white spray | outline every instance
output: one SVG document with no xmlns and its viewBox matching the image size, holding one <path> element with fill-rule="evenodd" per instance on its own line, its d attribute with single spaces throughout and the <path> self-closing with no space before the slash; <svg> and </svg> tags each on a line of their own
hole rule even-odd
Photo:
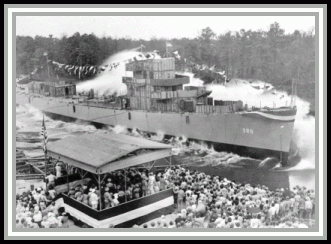
<svg viewBox="0 0 331 244">
<path fill-rule="evenodd" d="M 77 86 L 77 92 L 87 92 L 92 88 L 99 96 L 104 95 L 111 95 L 115 93 L 115 92 L 119 95 L 125 95 L 127 91 L 126 85 L 122 81 L 122 77 L 132 77 L 134 72 L 125 70 L 125 60 L 132 59 L 142 53 L 137 51 L 137 47 L 136 49 L 127 50 L 119 52 L 111 56 L 106 60 L 105 60 L 101 66 L 116 63 L 120 64 L 115 68 L 111 68 L 107 67 L 105 71 L 98 73 L 94 79 L 79 83 Z M 160 55 L 154 54 L 156 59 L 160 59 Z"/>
</svg>

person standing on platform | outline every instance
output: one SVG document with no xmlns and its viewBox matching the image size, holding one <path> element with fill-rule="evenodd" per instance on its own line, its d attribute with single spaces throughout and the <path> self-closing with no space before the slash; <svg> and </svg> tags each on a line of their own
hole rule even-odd
<svg viewBox="0 0 331 244">
<path fill-rule="evenodd" d="M 157 193 L 160 191 L 160 181 L 159 180 L 155 180 L 154 183 L 154 192 Z"/>
<path fill-rule="evenodd" d="M 92 189 L 90 198 L 91 200 L 91 204 L 93 209 L 97 209 L 98 205 L 98 200 L 99 198 L 95 192 L 97 190 L 93 189 Z"/>
<path fill-rule="evenodd" d="M 55 167 L 56 173 L 56 178 L 62 177 L 62 170 L 61 163 L 57 163 Z"/>
<path fill-rule="evenodd" d="M 51 173 L 53 172 L 50 172 L 46 178 L 48 181 L 48 188 L 51 186 L 55 187 L 55 182 L 56 176 Z"/>
<path fill-rule="evenodd" d="M 149 177 L 148 184 L 148 189 L 150 193 L 150 194 L 154 194 L 155 193 L 154 189 L 154 185 L 155 177 L 153 173 L 154 172 L 151 172 Z"/>
<path fill-rule="evenodd" d="M 107 187 L 105 187 L 104 199 L 105 205 L 105 209 L 111 208 L 110 207 L 110 199 L 111 201 L 110 197 L 111 197 L 109 192 L 109 188 Z"/>
<path fill-rule="evenodd" d="M 160 191 L 162 191 L 166 189 L 166 185 L 167 185 L 163 175 L 161 175 L 160 178 Z"/>
</svg>

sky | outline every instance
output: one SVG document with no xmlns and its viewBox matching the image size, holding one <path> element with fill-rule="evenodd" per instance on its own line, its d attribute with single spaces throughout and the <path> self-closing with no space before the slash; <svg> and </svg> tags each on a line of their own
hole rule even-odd
<svg viewBox="0 0 331 244">
<path fill-rule="evenodd" d="M 16 35 L 29 36 L 35 37 L 36 35 L 48 37 L 51 33 L 55 38 L 60 38 L 64 35 L 70 36 L 77 32 L 81 34 L 89 34 L 93 33 L 98 37 L 126 38 L 150 40 L 152 37 L 169 39 L 176 38 L 193 38 L 197 37 L 202 29 L 209 27 L 218 35 L 223 34 L 229 31 L 238 31 L 241 29 L 249 30 L 250 28 L 252 31 L 261 29 L 267 31 L 271 24 L 275 22 L 279 23 L 281 28 L 285 30 L 285 33 L 292 33 L 296 30 L 303 31 L 308 31 L 314 28 L 315 24 L 315 16 L 16 16 Z"/>
</svg>

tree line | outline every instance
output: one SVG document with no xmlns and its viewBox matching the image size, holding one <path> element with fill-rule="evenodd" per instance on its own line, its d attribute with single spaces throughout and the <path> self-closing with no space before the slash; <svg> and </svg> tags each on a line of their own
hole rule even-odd
<svg viewBox="0 0 331 244">
<path fill-rule="evenodd" d="M 290 90 L 292 79 L 298 80 L 298 95 L 308 98 L 314 98 L 315 68 L 315 36 L 313 30 L 306 32 L 301 32 L 297 30 L 292 33 L 288 34 L 276 22 L 271 24 L 268 31 L 258 30 L 254 31 L 250 30 L 230 31 L 226 33 L 217 35 L 211 28 L 207 27 L 201 31 L 197 37 L 192 39 L 188 38 L 165 40 L 154 37 L 149 40 L 138 40 L 127 38 L 98 37 L 93 34 L 82 34 L 78 32 L 69 37 L 65 35 L 60 38 L 54 38 L 51 34 L 47 37 L 37 36 L 33 37 L 27 36 L 16 36 L 16 68 L 17 74 L 28 74 L 36 67 L 46 63 L 45 51 L 48 55 L 48 59 L 67 64 L 80 66 L 85 65 L 99 65 L 111 55 L 123 50 L 135 48 L 144 45 L 143 52 L 158 50 L 164 54 L 166 40 L 173 46 L 168 48 L 169 52 L 177 50 L 181 57 L 180 61 L 176 58 L 176 69 L 186 70 L 187 66 L 185 61 L 189 60 L 197 64 L 211 66 L 216 65 L 216 70 L 225 71 L 228 78 L 257 79 L 270 83 L 278 89 Z M 207 75 L 199 73 L 200 77 L 207 83 L 211 81 Z"/>
</svg>

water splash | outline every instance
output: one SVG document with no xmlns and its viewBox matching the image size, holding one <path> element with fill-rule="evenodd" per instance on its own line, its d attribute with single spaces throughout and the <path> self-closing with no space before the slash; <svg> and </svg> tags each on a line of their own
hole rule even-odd
<svg viewBox="0 0 331 244">
<path fill-rule="evenodd" d="M 164 132 L 159 130 L 155 135 L 151 135 L 150 138 L 151 140 L 160 142 L 164 141 L 165 137 L 165 133 Z"/>
<path fill-rule="evenodd" d="M 77 84 L 77 92 L 87 92 L 93 88 L 96 95 L 111 95 L 115 93 L 115 92 L 119 95 L 125 95 L 127 91 L 127 87 L 122 81 L 122 77 L 133 77 L 133 71 L 125 71 L 125 64 L 123 61 L 131 59 L 141 53 L 137 51 L 137 48 L 134 49 L 121 51 L 111 56 L 106 60 L 104 61 L 102 65 L 105 65 L 119 62 L 121 64 L 115 68 L 110 69 L 109 67 L 104 71 L 96 75 L 94 79 L 82 82 Z M 155 59 L 161 58 L 159 55 L 155 54 Z"/>
<path fill-rule="evenodd" d="M 112 131 L 116 133 L 117 134 L 127 134 L 128 132 L 127 127 L 125 126 L 120 125 L 116 125 L 116 126 L 112 128 Z"/>
</svg>

